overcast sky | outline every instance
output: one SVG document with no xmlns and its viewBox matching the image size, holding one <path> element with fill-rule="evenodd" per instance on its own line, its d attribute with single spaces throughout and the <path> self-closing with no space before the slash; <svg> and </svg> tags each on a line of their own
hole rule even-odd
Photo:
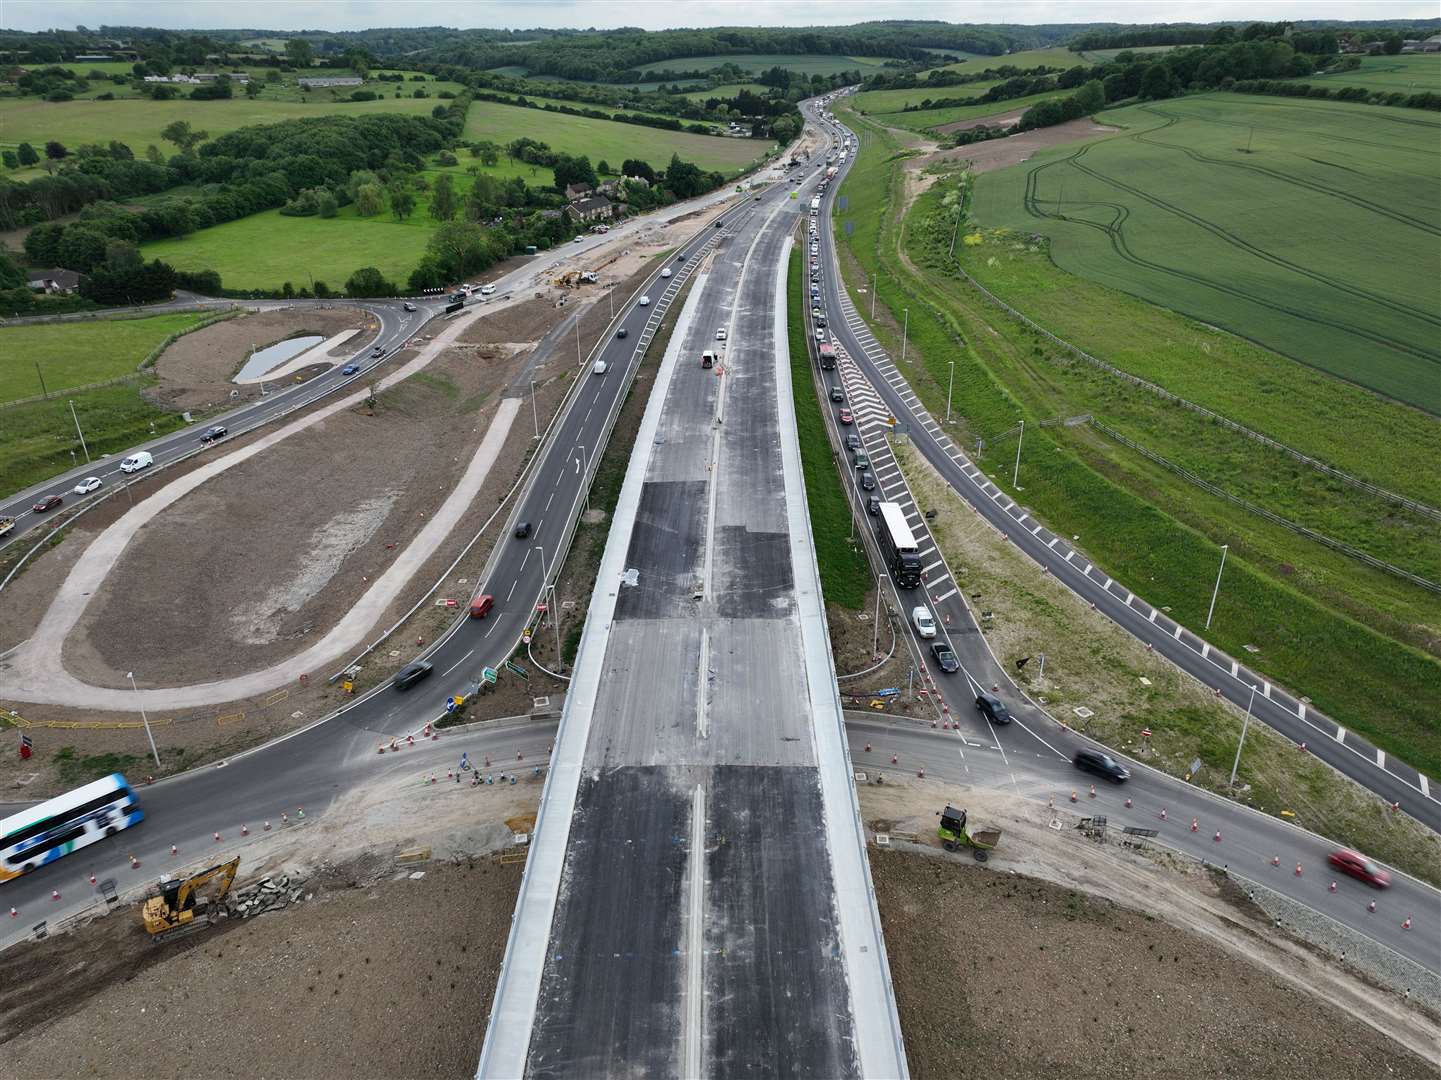
<svg viewBox="0 0 1441 1080">
<path fill-rule="evenodd" d="M 1367 0 L 970 0 L 964 3 L 941 0 L 819 0 L 789 4 L 763 0 L 635 0 L 619 4 L 590 0 L 548 0 L 543 4 L 522 4 L 513 0 L 430 3 L 381 0 L 154 0 L 5 0 L 0 5 L 0 25 L 8 29 L 31 30 L 107 25 L 155 26 L 178 29 L 227 28 L 356 30 L 401 25 L 502 28 L 639 26 L 651 30 L 681 27 L 840 25 L 887 18 L 937 19 L 967 23 L 1196 22 L 1323 18 L 1347 20 L 1433 18 L 1439 14 L 1435 0 L 1388 0 L 1378 3 Z"/>
</svg>

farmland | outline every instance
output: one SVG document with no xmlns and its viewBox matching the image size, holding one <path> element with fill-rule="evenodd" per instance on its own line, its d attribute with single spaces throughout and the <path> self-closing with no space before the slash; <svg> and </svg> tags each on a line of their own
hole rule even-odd
<svg viewBox="0 0 1441 1080">
<path fill-rule="evenodd" d="M 1441 412 L 1441 317 L 1436 309 L 1434 285 L 1441 275 L 1441 206 L 1437 155 L 1441 118 L 1414 110 L 1212 93 L 1102 113 L 1100 120 L 1127 129 L 1113 138 L 1044 152 L 1025 164 L 978 177 L 974 213 L 979 224 L 1043 233 L 1057 266 L 1241 335 L 1315 367 L 1432 412 Z"/>
<path fill-rule="evenodd" d="M 917 105 L 924 101 L 945 98 L 963 98 L 979 96 L 1002 80 L 996 79 L 954 86 L 938 87 L 925 86 L 911 89 L 878 90 L 861 92 L 851 96 L 848 105 L 867 115 L 889 114 L 899 112 L 908 106 Z"/>
<path fill-rule="evenodd" d="M 1441 53 L 1385 56 L 1366 56 L 1360 58 L 1361 67 L 1357 70 L 1309 76 L 1302 80 L 1313 85 L 1360 87 L 1377 92 L 1397 92 L 1409 94 L 1424 92 L 1441 93 Z"/>
<path fill-rule="evenodd" d="M 1252 662 L 1386 748 L 1428 769 L 1441 764 L 1441 738 L 1429 718 L 1441 710 L 1441 668 L 1435 657 L 1441 611 L 1436 595 L 1348 559 L 1217 498 L 1085 426 L 1032 430 L 1033 422 L 1087 411 L 1217 486 L 1430 573 L 1441 563 L 1441 538 L 1430 519 L 1409 518 L 1309 470 L 1111 376 L 1068 359 L 988 303 L 948 269 L 954 178 L 924 194 L 900 226 L 900 181 L 891 173 L 897 139 L 871 122 L 857 120 L 862 153 L 840 190 L 850 201 L 835 225 L 850 283 L 880 271 L 876 334 L 898 353 L 902 309 L 909 309 L 910 384 L 933 412 L 946 411 L 948 360 L 955 358 L 955 439 L 963 444 L 987 441 L 978 463 L 1007 488 L 1015 438 L 991 442 L 1019 419 L 1027 419 L 1021 470 L 1025 504 L 1054 530 L 1081 538 L 1089 557 L 1189 626 L 1203 622 L 1220 543 L 1229 543 L 1231 556 L 1210 639 L 1231 652 L 1255 645 Z M 1254 344 L 1055 268 L 1035 244 L 987 231 L 956 249 L 966 268 L 1048 327 L 1091 352 L 1359 475 L 1433 502 L 1438 484 L 1418 475 L 1413 463 L 1441 456 L 1441 430 L 1430 417 L 1312 371 Z"/>
<path fill-rule="evenodd" d="M 0 367 L 0 404 L 47 392 L 54 395 L 71 389 L 133 373 L 168 336 L 185 329 L 208 317 L 205 313 L 185 313 L 134 319 L 0 327 L 0 353 L 13 361 Z M 14 362 L 21 358 L 36 362 Z"/>
<path fill-rule="evenodd" d="M 783 54 L 739 54 L 732 54 L 674 58 L 643 65 L 636 70 L 644 72 L 673 71 L 705 71 L 728 63 L 753 74 L 758 74 L 772 67 L 779 67 L 806 75 L 818 74 L 829 75 L 845 71 L 860 70 L 864 75 L 879 70 L 884 64 L 886 59 L 849 56 Z"/>
<path fill-rule="evenodd" d="M 156 144 L 168 153 L 172 149 L 160 139 L 160 131 L 173 121 L 183 120 L 214 137 L 242 127 L 313 116 L 381 113 L 427 117 L 438 103 L 435 98 L 381 98 L 366 102 L 298 101 L 267 101 L 264 96 L 252 101 L 242 97 L 202 102 L 185 99 L 157 101 L 141 98 L 110 101 L 79 101 L 52 103 L 32 98 L 4 101 L 3 141 L 6 146 L 28 141 L 37 147 L 52 139 L 69 146 L 113 140 L 124 142 L 140 155 L 147 145 Z"/>
<path fill-rule="evenodd" d="M 911 112 L 887 113 L 874 117 L 879 121 L 893 127 L 923 133 L 947 125 L 1020 112 L 1041 101 L 1065 96 L 1072 91 L 1054 90 L 1048 92 L 979 105 L 950 107 Z"/>
<path fill-rule="evenodd" d="M 771 88 L 759 83 L 745 82 L 727 84 L 709 89 L 700 89 L 688 91 L 682 95 L 688 99 L 698 101 L 703 101 L 710 98 L 732 98 L 744 91 L 748 91 L 759 96 L 764 96 L 768 94 Z"/>
<path fill-rule="evenodd" d="M 588 155 L 593 162 L 604 159 L 616 165 L 628 158 L 642 159 L 661 169 L 669 163 L 673 152 L 705 169 L 731 174 L 741 171 L 775 145 L 767 141 L 706 136 L 609 121 L 605 121 L 477 100 L 469 109 L 463 136 L 466 141 L 490 140 L 503 144 L 524 136 L 547 143 L 553 150 L 576 155 Z"/>
</svg>

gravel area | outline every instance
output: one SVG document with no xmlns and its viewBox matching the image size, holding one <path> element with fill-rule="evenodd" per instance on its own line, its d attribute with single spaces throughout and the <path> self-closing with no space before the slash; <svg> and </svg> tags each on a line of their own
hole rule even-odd
<svg viewBox="0 0 1441 1080">
<path fill-rule="evenodd" d="M 1239 885 L 1247 891 L 1249 899 L 1260 907 L 1280 927 L 1348 966 L 1428 1007 L 1441 1016 L 1441 978 L 1397 952 L 1352 931 L 1315 910 L 1292 900 L 1258 883 L 1237 879 Z"/>
</svg>

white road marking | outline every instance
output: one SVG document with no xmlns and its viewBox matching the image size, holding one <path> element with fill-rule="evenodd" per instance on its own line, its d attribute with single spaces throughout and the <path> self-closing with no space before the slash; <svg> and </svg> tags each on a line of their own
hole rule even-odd
<svg viewBox="0 0 1441 1080">
<path fill-rule="evenodd" d="M 473 654 L 474 650 L 473 649 L 444 672 L 442 674 L 442 678 L 448 675 L 467 660 Z"/>
<path fill-rule="evenodd" d="M 927 574 L 937 567 L 941 566 L 944 560 L 938 559 L 922 568 L 922 573 Z"/>
<path fill-rule="evenodd" d="M 1376 751 L 1376 762 L 1377 766 L 1383 769 L 1385 768 L 1385 764 L 1386 756 L 1384 751 L 1378 748 Z"/>
<path fill-rule="evenodd" d="M 1238 661 L 1233 660 L 1231 666 L 1231 675 L 1234 677 L 1238 677 L 1239 665 Z"/>
<path fill-rule="evenodd" d="M 936 603 L 940 603 L 957 594 L 959 590 L 953 587 L 948 591 L 936 597 L 934 601 Z"/>
<path fill-rule="evenodd" d="M 705 877 L 704 827 L 705 823 L 705 795 L 703 786 L 697 785 L 693 797 L 691 842 L 689 856 L 689 897 L 687 927 L 687 986 L 684 1040 L 688 1076 L 702 1076 L 704 1037 L 702 1027 L 702 1013 L 704 993 L 703 966 L 704 895 Z"/>
<path fill-rule="evenodd" d="M 550 509 L 551 501 L 553 500 L 555 492 L 553 491 L 548 498 L 545 508 L 547 511 Z"/>
<path fill-rule="evenodd" d="M 1418 773 L 1419 784 L 1423 797 L 1429 798 L 1429 782 L 1426 774 Z"/>
<path fill-rule="evenodd" d="M 1148 621 L 1155 623 L 1159 613 L 1158 609 L 1152 608 Z"/>
<path fill-rule="evenodd" d="M 1180 640 L 1182 634 L 1184 629 L 1180 624 L 1177 624 L 1174 631 L 1173 636 L 1176 640 Z"/>
</svg>

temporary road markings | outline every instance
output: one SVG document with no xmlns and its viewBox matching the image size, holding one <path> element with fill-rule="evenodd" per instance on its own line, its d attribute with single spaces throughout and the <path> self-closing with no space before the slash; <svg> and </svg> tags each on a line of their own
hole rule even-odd
<svg viewBox="0 0 1441 1080">
<path fill-rule="evenodd" d="M 1210 649 L 1210 646 L 1208 642 L 1203 642 L 1202 655 L 1201 653 L 1203 659 L 1208 658 Z"/>
<path fill-rule="evenodd" d="M 1423 797 L 1429 798 L 1429 782 L 1426 774 L 1418 773 L 1419 784 Z"/>
<path fill-rule="evenodd" d="M 1112 582 L 1111 578 L 1107 577 L 1103 585 L 1103 590 L 1109 591 L 1110 586 Z"/>
<path fill-rule="evenodd" d="M 1263 682 L 1263 691 L 1262 696 L 1269 700 L 1271 695 L 1271 684 Z"/>
<path fill-rule="evenodd" d="M 1231 674 L 1234 678 L 1238 676 L 1239 664 L 1237 660 L 1233 660 L 1231 666 Z"/>
<path fill-rule="evenodd" d="M 1088 577 L 1093 567 L 1091 563 L 1087 563 L 1082 573 Z"/>
<path fill-rule="evenodd" d="M 953 587 L 948 591 L 936 597 L 934 602 L 940 603 L 957 594 L 959 590 Z"/>
<path fill-rule="evenodd" d="M 1155 623 L 1159 613 L 1158 610 L 1153 608 L 1149 616 L 1148 621 Z"/>
<path fill-rule="evenodd" d="M 1182 634 L 1184 629 L 1180 624 L 1176 625 L 1173 635 L 1174 639 L 1180 640 Z"/>
<path fill-rule="evenodd" d="M 1304 702 L 1300 702 L 1297 707 L 1298 711 L 1298 719 L 1304 721 L 1306 716 L 1306 706 Z"/>
<path fill-rule="evenodd" d="M 922 573 L 927 574 L 937 567 L 941 566 L 944 560 L 938 559 L 922 568 Z"/>
<path fill-rule="evenodd" d="M 1385 764 L 1386 756 L 1384 751 L 1378 748 L 1376 751 L 1376 763 L 1378 767 L 1385 768 Z"/>
<path fill-rule="evenodd" d="M 1024 522 L 1029 516 L 1029 512 L 1023 512 L 1021 516 L 1017 520 L 1018 524 Z"/>
<path fill-rule="evenodd" d="M 1134 597 L 1134 594 L 1128 590 L 1125 603 L 1126 602 L 1127 606 L 1130 606 Z"/>
<path fill-rule="evenodd" d="M 1068 550 L 1064 560 L 1069 563 L 1073 559 L 1075 554 L 1074 550 Z"/>
<path fill-rule="evenodd" d="M 1048 549 L 1054 548 L 1057 543 L 1059 542 L 1059 538 L 1053 536 L 1047 545 Z"/>
<path fill-rule="evenodd" d="M 1033 536 L 1039 534 L 1042 530 L 1042 526 L 1036 524 L 1030 531 Z"/>
</svg>

